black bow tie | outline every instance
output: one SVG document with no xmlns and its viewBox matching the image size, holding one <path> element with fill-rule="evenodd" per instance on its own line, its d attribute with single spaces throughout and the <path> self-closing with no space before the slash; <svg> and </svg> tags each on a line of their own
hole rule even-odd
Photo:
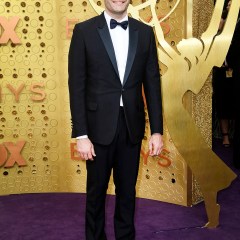
<svg viewBox="0 0 240 240">
<path fill-rule="evenodd" d="M 118 25 L 120 26 L 125 30 L 126 30 L 128 25 L 128 21 L 118 22 L 114 19 L 111 19 L 110 22 L 110 28 L 113 29 Z"/>
</svg>

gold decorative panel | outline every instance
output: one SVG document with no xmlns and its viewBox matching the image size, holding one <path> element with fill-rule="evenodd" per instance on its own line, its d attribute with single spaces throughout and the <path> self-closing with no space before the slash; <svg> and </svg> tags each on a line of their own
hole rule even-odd
<svg viewBox="0 0 240 240">
<path fill-rule="evenodd" d="M 62 191 L 67 192 L 85 192 L 85 184 L 86 174 L 84 162 L 77 160 L 78 156 L 74 151 L 74 142 L 70 138 L 71 126 L 69 108 L 67 78 L 68 52 L 73 26 L 78 22 L 92 17 L 97 14 L 89 1 L 66 1 L 62 0 L 56 1 L 32 1 L 28 3 L 18 0 L 13 1 L 1 1 L 0 8 L 0 15 L 6 23 L 1 28 L 1 40 L 3 35 L 11 36 L 6 43 L 1 43 L 0 52 L 1 67 L 0 72 L 1 113 L 0 118 L 1 127 L 0 132 L 1 145 L 0 150 L 1 155 L 0 160 L 0 190 L 1 194 Z M 139 178 L 137 187 L 139 196 L 186 205 L 187 197 L 187 175 L 186 166 L 182 158 L 176 151 L 167 131 L 168 146 L 158 158 L 152 158 L 147 155 L 146 145 L 149 134 L 147 125 L 142 152 Z M 167 20 L 161 23 L 168 41 L 173 45 L 181 39 L 185 33 L 186 20 L 184 16 L 186 6 L 183 0 Z M 8 142 L 18 145 L 20 141 L 25 141 L 22 148 L 18 147 L 18 151 L 23 160 L 22 167 L 15 158 L 14 166 L 5 168 L 11 155 L 4 145 Z M 157 5 L 159 18 L 166 16 L 175 5 L 176 1 L 159 1 Z M 150 12 L 147 8 L 141 11 L 141 15 L 146 21 L 150 21 Z M 96 1 L 96 5 L 102 8 L 104 2 Z M 109 193 L 114 193 L 114 187 L 110 183 Z M 6 33 L 7 25 L 11 26 L 9 32 Z M 134 5 L 141 3 L 136 1 Z"/>
</svg>

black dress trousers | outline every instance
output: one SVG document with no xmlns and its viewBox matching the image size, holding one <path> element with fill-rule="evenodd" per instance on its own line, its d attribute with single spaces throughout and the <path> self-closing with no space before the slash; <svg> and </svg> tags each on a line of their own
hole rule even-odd
<svg viewBox="0 0 240 240">
<path fill-rule="evenodd" d="M 114 227 L 116 240 L 131 240 L 135 239 L 134 217 L 135 207 L 135 187 L 138 173 L 141 143 L 136 144 L 132 144 L 130 140 L 125 118 L 123 107 L 120 107 L 116 134 L 110 145 L 106 145 L 94 144 L 96 156 L 93 161 L 87 161 L 87 191 L 86 214 L 86 240 L 105 240 L 107 239 L 104 228 L 105 224 L 105 203 L 106 193 L 112 169 L 113 169 L 113 176 L 115 187 L 116 198 L 114 220 Z"/>
</svg>

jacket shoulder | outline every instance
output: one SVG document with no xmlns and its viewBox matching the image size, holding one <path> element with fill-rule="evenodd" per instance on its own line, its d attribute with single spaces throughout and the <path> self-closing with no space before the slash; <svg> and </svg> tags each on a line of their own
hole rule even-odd
<svg viewBox="0 0 240 240">
<path fill-rule="evenodd" d="M 88 19 L 82 22 L 77 23 L 75 26 L 76 29 L 82 29 L 80 30 L 88 29 L 93 26 L 94 26 L 99 16 L 95 16 L 95 17 Z"/>
<path fill-rule="evenodd" d="M 145 31 L 151 31 L 153 30 L 152 27 L 142 22 L 140 22 L 140 21 L 133 18 L 129 17 L 129 19 L 132 23 L 133 25 L 139 29 L 141 29 Z"/>
</svg>

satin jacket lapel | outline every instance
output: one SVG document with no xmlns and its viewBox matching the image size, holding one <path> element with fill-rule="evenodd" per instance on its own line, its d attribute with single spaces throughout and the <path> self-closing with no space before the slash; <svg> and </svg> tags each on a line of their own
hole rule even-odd
<svg viewBox="0 0 240 240">
<path fill-rule="evenodd" d="M 138 31 L 135 27 L 130 17 L 129 20 L 129 45 L 127 61 L 126 66 L 124 78 L 123 82 L 123 86 L 125 84 L 127 80 L 129 75 L 135 58 L 138 41 Z"/>
<path fill-rule="evenodd" d="M 117 75 L 119 76 L 117 64 L 115 54 L 113 45 L 109 31 L 104 15 L 105 14 L 102 14 L 99 16 L 100 20 L 99 25 L 97 30 L 98 30 L 100 36 L 102 40 L 109 57 L 111 61 L 115 71 L 116 71 Z"/>
</svg>

